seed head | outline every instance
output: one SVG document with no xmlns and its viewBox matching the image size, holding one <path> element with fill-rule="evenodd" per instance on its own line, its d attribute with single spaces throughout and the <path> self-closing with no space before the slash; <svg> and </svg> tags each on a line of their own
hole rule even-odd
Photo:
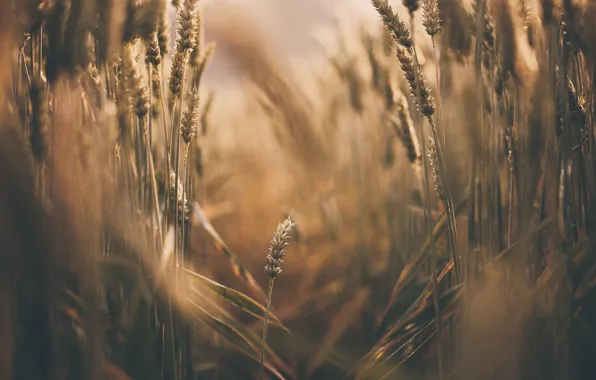
<svg viewBox="0 0 596 380">
<path fill-rule="evenodd" d="M 407 8 L 410 14 L 412 14 L 419 9 L 420 5 L 419 0 L 402 0 L 403 5 Z"/>
<path fill-rule="evenodd" d="M 195 137 L 197 133 L 197 126 L 199 119 L 199 96 L 197 91 L 192 91 L 190 99 L 184 112 L 181 121 L 180 134 L 186 144 L 189 144 Z"/>
<path fill-rule="evenodd" d="M 440 30 L 441 26 L 441 20 L 439 16 L 439 9 L 437 0 L 423 0 L 422 6 L 423 12 L 423 24 L 427 33 L 433 38 Z"/>
<path fill-rule="evenodd" d="M 194 34 L 195 30 L 194 25 L 194 11 L 195 1 L 191 0 L 185 0 L 183 5 L 179 9 L 177 19 L 177 29 L 176 48 L 177 52 L 183 52 L 187 54 L 191 51 L 195 43 L 194 38 Z"/>
<path fill-rule="evenodd" d="M 429 87 L 425 77 L 419 67 L 418 71 L 420 90 L 420 109 L 423 115 L 427 117 L 431 117 L 435 111 L 434 99 L 432 95 Z"/>
<path fill-rule="evenodd" d="M 413 57 L 409 50 L 398 44 L 396 47 L 396 54 L 400 67 L 405 78 L 408 82 L 413 96 L 417 99 L 417 87 L 415 79 L 415 66 Z"/>
<path fill-rule="evenodd" d="M 137 116 L 142 119 L 146 116 L 149 110 L 150 106 L 148 92 L 137 59 L 132 57 L 133 52 L 128 48 L 125 52 L 125 57 L 124 61 L 125 65 L 125 70 L 128 76 L 129 88 L 131 95 L 131 99 L 134 111 Z"/>
<path fill-rule="evenodd" d="M 154 99 L 160 99 L 161 93 L 161 82 L 160 75 L 158 71 L 159 70 L 152 70 L 152 76 L 151 80 L 152 90 L 152 94 Z"/>
<path fill-rule="evenodd" d="M 410 50 L 403 47 L 404 46 L 396 45 L 396 55 L 405 78 L 409 84 L 411 94 L 415 100 L 424 116 L 429 117 L 433 115 L 435 111 L 434 99 L 431 94 L 428 84 L 420 66 L 416 66 L 414 59 Z M 418 85 L 416 82 L 416 76 L 418 76 Z M 420 91 L 418 92 L 418 86 Z"/>
<path fill-rule="evenodd" d="M 395 131 L 405 148 L 408 160 L 413 165 L 418 166 L 422 156 L 420 150 L 420 148 L 416 134 L 405 97 L 400 93 L 396 100 L 396 108 L 397 114 L 394 123 Z"/>
<path fill-rule="evenodd" d="M 429 164 L 432 170 L 434 184 L 436 193 L 439 199 L 444 200 L 444 195 L 443 188 L 438 166 L 438 159 L 435 141 L 432 137 L 429 137 L 428 154 Z"/>
<path fill-rule="evenodd" d="M 198 11 L 196 14 L 196 18 L 194 24 L 194 43 L 193 48 L 190 54 L 190 58 L 189 62 L 191 66 L 196 69 L 200 64 L 203 47 L 203 33 L 202 12 Z"/>
<path fill-rule="evenodd" d="M 484 24 L 484 34 L 482 44 L 482 48 L 483 64 L 486 69 L 490 69 L 491 64 L 495 58 L 495 28 L 494 23 L 489 7 L 490 2 L 486 2 L 485 6 L 483 18 Z M 478 1 L 476 0 L 473 4 L 473 9 L 475 13 L 481 10 Z M 473 30 L 474 34 L 476 32 Z"/>
<path fill-rule="evenodd" d="M 289 243 L 295 224 L 291 217 L 288 217 L 287 219 L 278 225 L 270 244 L 269 253 L 266 258 L 265 270 L 269 275 L 272 280 L 282 272 L 281 265 L 286 252 L 285 250 Z"/>
<path fill-rule="evenodd" d="M 371 2 L 381 17 L 383 23 L 396 42 L 409 49 L 413 47 L 413 41 L 406 25 L 399 17 L 397 13 L 393 11 L 392 7 L 389 5 L 387 0 L 371 0 Z"/>
<path fill-rule="evenodd" d="M 183 81 L 184 81 L 185 67 L 187 58 L 187 54 L 176 51 L 173 55 L 172 61 L 172 65 L 170 74 L 169 85 L 172 94 L 176 96 L 180 93 Z"/>
<path fill-rule="evenodd" d="M 163 57 L 168 53 L 169 49 L 168 50 L 169 42 L 169 28 L 167 23 L 166 18 L 165 12 L 162 12 L 159 17 L 158 24 L 157 32 L 157 36 L 159 48 L 160 55 Z"/>
<path fill-rule="evenodd" d="M 176 205 L 176 209 L 171 211 L 176 213 L 178 221 L 182 223 L 189 220 L 190 211 L 190 207 L 184 189 L 183 185 L 178 178 L 177 188 L 176 185 L 176 176 L 174 172 L 170 170 L 170 175 L 169 198 L 171 203 Z"/>
<path fill-rule="evenodd" d="M 149 63 L 156 67 L 161 63 L 161 58 L 162 58 L 160 50 L 158 34 L 157 32 L 153 32 L 149 37 L 146 43 L 146 63 Z"/>
</svg>

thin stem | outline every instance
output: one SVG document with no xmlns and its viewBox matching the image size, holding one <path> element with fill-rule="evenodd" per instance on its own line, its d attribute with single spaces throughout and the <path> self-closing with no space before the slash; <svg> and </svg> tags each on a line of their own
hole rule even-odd
<svg viewBox="0 0 596 380">
<path fill-rule="evenodd" d="M 169 122 L 170 130 L 169 129 L 170 137 L 170 143 L 168 147 L 168 159 L 167 159 L 171 166 L 172 159 L 173 155 L 173 148 L 174 140 L 176 136 L 175 132 L 176 128 L 175 129 L 176 115 L 176 104 L 178 103 L 179 97 L 178 95 L 174 95 L 173 103 L 170 115 L 170 124 Z M 163 96 L 162 101 L 163 103 Z"/>
<path fill-rule="evenodd" d="M 164 132 L 164 136 L 166 147 L 164 157 L 165 155 L 166 173 L 165 177 L 166 195 L 170 187 L 169 174 L 172 169 L 171 167 L 170 154 L 170 143 L 168 133 L 168 126 L 166 114 L 166 109 L 164 99 L 164 92 L 162 88 L 161 78 L 163 77 L 163 64 L 161 64 L 161 76 L 158 70 L 157 72 L 160 84 L 159 88 L 160 94 L 159 93 L 161 109 L 162 121 Z M 167 232 L 169 224 L 168 222 L 170 213 L 169 196 L 165 196 L 165 225 L 162 225 L 162 231 L 163 233 Z M 166 238 L 162 233 L 162 242 Z"/>
<path fill-rule="evenodd" d="M 457 284 L 462 284 L 462 276 L 461 261 L 459 256 L 456 220 L 455 207 L 450 192 L 443 189 L 444 204 L 447 212 L 450 251 L 453 257 Z M 439 138 L 437 134 L 435 125 L 432 117 L 428 117 L 428 120 L 431 127 L 432 136 L 435 144 L 435 149 L 437 153 L 437 164 L 439 171 L 439 176 L 441 180 L 448 177 L 446 175 L 446 170 Z"/>
<path fill-rule="evenodd" d="M 433 232 L 431 211 L 430 204 L 429 174 L 426 141 L 428 137 L 424 127 L 424 121 L 422 121 L 421 126 L 423 158 L 422 158 L 424 179 L 423 183 L 424 191 L 424 206 L 425 219 L 430 245 L 429 249 L 431 258 L 431 277 L 435 316 L 435 329 L 438 337 L 437 346 L 437 361 L 440 380 L 445 380 L 443 369 L 443 352 L 440 340 L 440 333 L 441 329 L 440 320 L 440 314 L 436 278 L 436 259 L 435 240 Z M 417 91 L 417 100 L 421 105 L 420 80 L 418 73 L 421 71 L 414 43 L 412 50 L 416 67 L 415 74 L 415 79 Z M 410 14 L 411 35 L 413 39 L 415 34 L 414 27 L 414 15 Z M 434 126 L 431 122 L 431 129 L 434 135 L 437 135 Z M 440 156 L 440 150 L 436 153 Z M 431 116 L 428 121 L 432 121 Z M 437 139 L 435 143 L 437 146 Z"/>
<path fill-rule="evenodd" d="M 147 64 L 148 70 L 148 74 L 149 82 L 148 86 L 149 102 L 149 107 L 148 130 L 148 143 L 150 147 L 153 146 L 153 114 L 152 116 L 153 108 L 153 89 L 152 82 L 153 64 Z"/>
<path fill-rule="evenodd" d="M 424 206 L 426 227 L 428 231 L 430 242 L 431 272 L 431 278 L 433 297 L 433 301 L 435 316 L 435 328 L 438 336 L 440 337 L 440 315 L 436 276 L 437 278 L 437 256 L 435 246 L 435 238 L 433 233 L 430 203 L 430 195 L 428 175 L 428 162 L 425 154 L 423 157 L 423 168 L 425 180 L 423 182 L 424 198 L 425 208 Z M 440 340 L 438 340 L 438 353 L 437 357 L 440 377 L 440 379 L 444 379 L 443 370 L 443 355 Z M 422 148 L 425 153 L 426 151 L 426 137 L 423 129 Z"/>
<path fill-rule="evenodd" d="M 175 191 L 175 202 L 176 202 L 174 210 L 174 223 L 176 235 L 175 234 L 174 255 L 176 258 L 176 277 L 178 277 L 179 268 L 183 259 L 178 249 L 179 243 L 178 235 L 179 222 L 178 217 L 179 207 L 178 202 L 179 190 L 179 160 L 180 138 L 178 131 L 180 130 L 179 125 L 182 113 L 183 95 L 183 82 L 182 85 L 178 105 L 178 110 L 176 114 L 177 123 L 176 124 L 177 128 L 172 124 L 172 143 L 176 138 L 176 146 L 173 153 L 174 155 Z M 184 189 L 182 189 L 182 219 L 184 216 Z"/>
<path fill-rule="evenodd" d="M 162 89 L 161 80 L 162 76 L 158 73 L 160 85 L 159 87 L 162 119 L 164 130 L 164 136 L 166 144 L 166 162 L 169 172 L 170 166 L 169 154 L 170 146 L 170 142 L 167 129 L 168 123 L 167 125 L 166 109 L 164 99 L 164 92 Z"/>
<path fill-rule="evenodd" d="M 155 176 L 155 172 L 153 156 L 150 146 L 148 142 L 149 138 L 147 129 L 143 127 L 143 134 L 145 142 L 148 158 L 150 175 L 151 177 L 150 183 L 152 187 L 153 198 L 158 229 L 159 236 L 160 250 L 163 245 L 162 225 L 161 214 L 159 210 L 159 205 L 157 185 Z"/>
<path fill-rule="evenodd" d="M 188 167 L 189 145 L 188 142 L 185 146 L 184 156 L 183 173 L 183 185 L 185 190 L 188 197 L 190 197 L 188 190 L 189 186 L 188 185 L 189 180 L 188 177 Z M 182 234 L 182 244 L 181 248 L 182 262 L 182 268 L 184 268 L 184 257 L 186 238 L 186 233 L 185 235 L 186 228 L 185 224 L 186 220 L 185 210 L 183 207 L 182 214 L 182 220 L 181 224 Z"/>
<path fill-rule="evenodd" d="M 274 277 L 270 277 L 268 291 L 268 295 L 266 311 L 264 322 L 262 341 L 261 348 L 261 354 L 259 372 L 259 380 L 263 380 L 264 367 L 264 363 L 266 347 L 266 342 L 268 323 L 269 315 L 271 307 L 271 303 L 273 287 L 274 283 Z"/>
</svg>

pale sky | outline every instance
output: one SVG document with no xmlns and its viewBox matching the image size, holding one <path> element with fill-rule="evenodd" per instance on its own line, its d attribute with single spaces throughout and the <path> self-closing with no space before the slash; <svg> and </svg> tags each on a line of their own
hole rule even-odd
<svg viewBox="0 0 596 380">
<path fill-rule="evenodd" d="M 268 36 L 277 46 L 287 46 L 287 53 L 293 55 L 304 56 L 317 49 L 318 44 L 313 35 L 315 28 L 329 26 L 333 23 L 334 17 L 338 13 L 355 20 L 374 17 L 375 13 L 369 0 L 201 0 L 201 4 L 206 8 L 207 27 L 209 12 L 217 12 L 220 7 L 228 7 L 240 9 L 246 13 L 246 17 L 257 21 Z"/>
<path fill-rule="evenodd" d="M 337 15 L 356 22 L 363 19 L 370 19 L 377 16 L 369 0 L 200 0 L 199 4 L 203 7 L 207 41 L 214 37 L 209 34 L 209 20 L 210 14 L 214 15 L 220 10 L 231 9 L 241 12 L 248 22 L 256 23 L 276 52 L 282 52 L 286 58 L 305 60 L 321 52 L 321 46 L 315 35 L 318 29 L 332 26 Z M 225 57 L 216 54 L 216 59 L 213 66 L 209 68 L 205 78 L 208 83 L 220 82 L 223 76 L 227 76 L 225 65 Z M 397 8 L 401 7 L 401 1 L 397 0 L 391 3 Z"/>
</svg>

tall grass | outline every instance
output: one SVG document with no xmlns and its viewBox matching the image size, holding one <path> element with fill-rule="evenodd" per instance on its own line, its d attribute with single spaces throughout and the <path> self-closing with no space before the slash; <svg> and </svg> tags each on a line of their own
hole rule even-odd
<svg viewBox="0 0 596 380">
<path fill-rule="evenodd" d="M 596 354 L 594 227 L 596 221 L 594 169 L 594 55 L 596 6 L 592 2 L 531 0 L 370 0 L 380 18 L 373 23 L 338 23 L 325 43 L 325 60 L 295 71 L 249 20 L 220 5 L 205 7 L 198 1 L 0 0 L 0 257 L 0 377 L 8 379 L 344 379 L 590 379 L 596 376 L 591 358 Z M 213 57 L 222 53 L 241 75 L 232 95 L 213 93 L 204 84 Z M 274 282 L 284 260 L 283 279 Z M 269 245 L 273 225 L 282 220 Z"/>
</svg>

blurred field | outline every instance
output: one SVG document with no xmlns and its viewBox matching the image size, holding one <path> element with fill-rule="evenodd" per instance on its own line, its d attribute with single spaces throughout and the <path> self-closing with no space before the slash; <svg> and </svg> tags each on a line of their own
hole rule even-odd
<svg viewBox="0 0 596 380">
<path fill-rule="evenodd" d="M 596 3 L 576 0 L 326 0 L 138 0 L 0 0 L 0 301 L 0 379 L 102 380 L 283 379 L 583 380 L 596 378 L 592 357 L 596 354 L 595 158 L 594 149 Z"/>
</svg>

